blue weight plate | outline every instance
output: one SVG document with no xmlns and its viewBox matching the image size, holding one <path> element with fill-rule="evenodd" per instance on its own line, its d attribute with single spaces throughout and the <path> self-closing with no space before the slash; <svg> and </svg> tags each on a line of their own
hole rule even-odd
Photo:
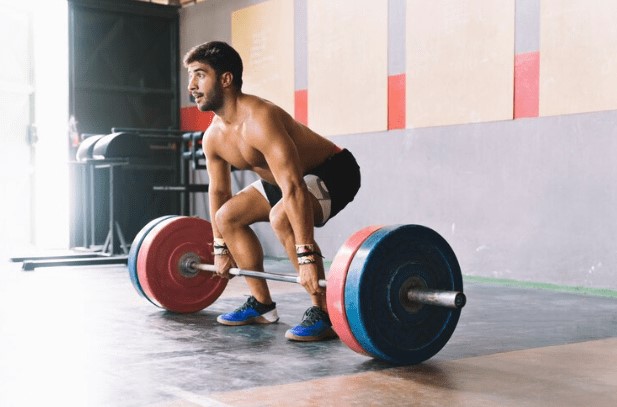
<svg viewBox="0 0 617 407">
<path fill-rule="evenodd" d="M 137 270 L 137 261 L 139 250 L 146 236 L 156 225 L 165 220 L 177 216 L 175 215 L 166 215 L 154 219 L 147 223 L 136 235 L 131 245 L 128 256 L 128 267 L 130 279 L 135 290 L 143 297 L 147 299 L 154 304 L 144 292 L 139 281 Z"/>
<path fill-rule="evenodd" d="M 372 356 L 396 364 L 417 364 L 429 359 L 442 349 L 453 333 L 460 315 L 460 310 L 434 306 L 411 304 L 404 299 L 410 286 L 420 286 L 432 289 L 463 291 L 461 270 L 455 255 L 448 243 L 436 232 L 424 226 L 412 225 L 386 226 L 372 234 L 359 248 L 349 268 L 345 288 L 345 308 L 351 330 L 363 349 Z"/>
</svg>

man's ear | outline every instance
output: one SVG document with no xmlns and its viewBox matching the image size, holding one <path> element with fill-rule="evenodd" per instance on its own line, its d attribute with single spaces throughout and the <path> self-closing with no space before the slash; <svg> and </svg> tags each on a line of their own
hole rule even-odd
<svg viewBox="0 0 617 407">
<path fill-rule="evenodd" d="M 224 72 L 220 77 L 221 85 L 224 87 L 232 86 L 231 85 L 233 81 L 233 74 L 230 72 Z"/>
</svg>

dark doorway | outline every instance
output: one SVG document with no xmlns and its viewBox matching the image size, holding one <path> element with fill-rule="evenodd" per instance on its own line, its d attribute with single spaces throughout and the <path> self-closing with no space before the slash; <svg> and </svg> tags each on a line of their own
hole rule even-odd
<svg viewBox="0 0 617 407">
<path fill-rule="evenodd" d="M 92 134 L 102 135 L 111 133 L 113 128 L 140 128 L 176 130 L 179 126 L 179 99 L 178 78 L 179 56 L 178 25 L 178 7 L 123 0 L 69 0 L 69 62 L 70 76 L 69 111 L 78 136 L 72 138 L 69 145 L 70 155 L 74 157 L 80 140 Z M 153 191 L 152 185 L 178 182 L 178 152 L 174 143 L 162 141 L 153 150 L 152 167 L 143 166 L 136 170 L 128 166 L 121 168 L 114 179 L 114 215 L 127 241 L 131 240 L 140 228 L 151 219 L 161 215 L 177 213 L 179 207 L 178 196 L 169 194 L 162 195 Z M 89 191 L 84 189 L 87 181 L 83 166 L 75 165 L 71 171 L 71 247 L 101 245 L 109 232 L 109 174 L 104 170 L 95 170 L 93 204 L 84 210 L 83 202 Z M 94 224 L 87 223 L 91 217 L 85 210 L 94 212 Z M 156 169 L 156 165 L 162 165 L 163 169 Z"/>
</svg>

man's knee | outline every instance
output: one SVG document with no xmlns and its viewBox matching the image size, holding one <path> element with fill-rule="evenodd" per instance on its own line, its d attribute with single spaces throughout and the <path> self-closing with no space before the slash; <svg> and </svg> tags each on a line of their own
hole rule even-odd
<svg viewBox="0 0 617 407">
<path fill-rule="evenodd" d="M 288 233 L 292 230 L 286 213 L 283 209 L 276 205 L 270 212 L 269 216 L 269 220 L 274 231 L 278 236 Z"/>
<path fill-rule="evenodd" d="M 223 233 L 227 230 L 240 226 L 240 218 L 238 213 L 233 206 L 229 202 L 222 205 L 218 210 L 215 215 L 215 221 L 217 226 Z"/>
<path fill-rule="evenodd" d="M 232 231 L 238 228 L 243 228 L 258 222 L 267 221 L 270 208 L 268 203 L 257 190 L 253 188 L 249 188 L 242 191 L 224 203 L 216 212 L 214 216 L 214 221 L 221 232 Z"/>
</svg>

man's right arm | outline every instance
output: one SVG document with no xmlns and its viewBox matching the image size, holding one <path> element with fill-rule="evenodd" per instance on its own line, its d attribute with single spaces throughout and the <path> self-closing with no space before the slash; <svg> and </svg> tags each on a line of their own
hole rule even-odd
<svg viewBox="0 0 617 407">
<path fill-rule="evenodd" d="M 231 190 L 231 182 L 230 165 L 217 154 L 212 141 L 208 142 L 207 135 L 204 138 L 204 152 L 206 156 L 206 162 L 209 179 L 209 186 L 208 191 L 211 223 L 214 237 L 214 263 L 217 269 L 217 274 L 224 278 L 230 278 L 229 269 L 235 266 L 233 258 L 227 249 L 216 223 L 216 215 L 220 208 L 232 197 Z"/>
<path fill-rule="evenodd" d="M 218 239 L 222 237 L 216 225 L 216 214 L 222 205 L 232 197 L 231 190 L 231 184 L 230 165 L 219 156 L 206 135 L 204 138 L 204 152 L 206 156 L 206 162 L 209 179 L 208 195 L 209 199 L 210 215 L 214 237 Z"/>
</svg>

